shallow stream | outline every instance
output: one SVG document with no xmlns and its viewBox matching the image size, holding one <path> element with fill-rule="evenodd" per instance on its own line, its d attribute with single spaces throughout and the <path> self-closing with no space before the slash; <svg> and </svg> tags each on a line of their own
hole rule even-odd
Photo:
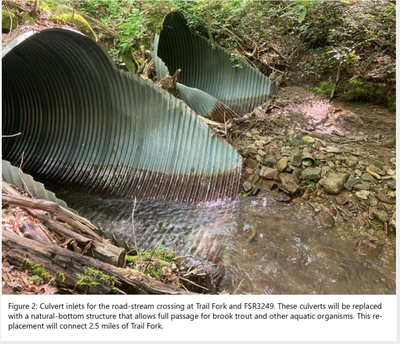
<svg viewBox="0 0 400 344">
<path fill-rule="evenodd" d="M 158 243 L 173 249 L 183 255 L 190 254 L 201 260 L 211 262 L 225 269 L 225 274 L 219 289 L 233 293 L 283 294 L 395 294 L 395 257 L 388 259 L 379 254 L 361 254 L 357 248 L 357 240 L 352 237 L 353 226 L 348 223 L 337 223 L 333 229 L 325 229 L 319 226 L 314 219 L 316 213 L 311 207 L 280 203 L 268 198 L 254 198 L 227 203 L 209 203 L 193 205 L 159 202 L 138 202 L 135 211 L 135 229 L 139 247 L 150 250 Z M 115 237 L 133 245 L 133 237 L 131 216 L 133 205 L 132 200 L 106 200 L 91 196 L 64 193 L 59 195 L 73 208 L 101 229 L 114 233 Z"/>
</svg>

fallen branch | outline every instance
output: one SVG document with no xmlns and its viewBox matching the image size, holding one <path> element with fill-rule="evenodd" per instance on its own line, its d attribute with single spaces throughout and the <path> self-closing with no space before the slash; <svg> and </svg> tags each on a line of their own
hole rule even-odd
<svg viewBox="0 0 400 344">
<path fill-rule="evenodd" d="M 195 286 L 205 290 L 209 291 L 209 289 L 198 284 L 197 284 L 194 282 L 188 279 L 182 277 L 178 277 L 182 280 L 192 284 L 195 285 Z"/>
<path fill-rule="evenodd" d="M 330 100 L 332 100 L 334 96 L 335 91 L 340 77 L 340 72 L 341 66 L 343 62 L 344 61 L 341 61 L 338 68 L 335 82 L 330 96 Z"/>
<path fill-rule="evenodd" d="M 2 193 L 2 200 L 3 204 L 8 204 L 12 206 L 20 207 L 26 209 L 36 209 L 43 210 L 50 213 L 63 221 L 68 224 L 74 229 L 79 231 L 79 232 L 83 233 L 89 237 L 97 240 L 102 242 L 106 240 L 94 232 L 97 228 L 86 219 L 75 214 L 56 203 L 48 201 L 44 201 L 15 195 L 14 196 Z"/>
<path fill-rule="evenodd" d="M 55 221 L 46 216 L 42 215 L 37 218 L 42 220 L 44 225 L 50 229 L 51 231 L 60 235 L 65 238 L 69 238 L 74 240 L 76 242 L 81 246 L 87 249 L 86 255 L 90 255 L 96 259 L 101 260 L 101 261 L 118 267 L 123 267 L 125 258 L 125 253 L 123 249 L 114 245 L 110 244 L 106 242 L 102 242 L 88 238 L 80 234 L 73 231 L 67 224 L 63 224 L 57 221 Z M 84 250 L 80 254 L 85 254 Z"/>
</svg>

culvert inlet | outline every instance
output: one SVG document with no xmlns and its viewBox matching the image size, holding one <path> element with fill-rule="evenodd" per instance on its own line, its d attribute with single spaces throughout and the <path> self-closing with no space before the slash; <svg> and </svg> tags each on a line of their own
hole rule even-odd
<svg viewBox="0 0 400 344">
<path fill-rule="evenodd" d="M 47 29 L 31 35 L 18 44 L 11 42 L 7 52 L 3 51 L 3 88 L 2 117 L 3 135 L 10 135 L 21 132 L 19 136 L 3 138 L 3 158 L 15 166 L 21 166 L 23 171 L 33 176 L 56 192 L 59 187 L 77 188 L 81 191 L 112 197 L 164 200 L 187 202 L 209 201 L 237 197 L 241 168 L 241 158 L 231 146 L 213 133 L 211 129 L 184 103 L 153 84 L 136 76 L 116 69 L 107 53 L 95 42 L 83 35 L 67 29 Z"/>
</svg>

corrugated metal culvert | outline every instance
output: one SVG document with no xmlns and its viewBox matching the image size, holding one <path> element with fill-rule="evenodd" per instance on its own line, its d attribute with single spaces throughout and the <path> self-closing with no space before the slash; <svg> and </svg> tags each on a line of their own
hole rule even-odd
<svg viewBox="0 0 400 344">
<path fill-rule="evenodd" d="M 240 178 L 241 158 L 231 146 L 212 133 L 211 129 L 184 103 L 148 81 L 116 69 L 107 53 L 96 43 L 88 38 L 71 30 L 57 29 L 47 29 L 30 36 L 7 52 L 3 58 L 3 136 L 21 132 L 19 136 L 3 139 L 3 157 L 18 167 L 23 153 L 23 170 L 46 184 L 51 183 L 53 187 L 69 185 L 76 186 L 81 190 L 106 196 L 191 202 L 204 201 L 236 197 Z"/>
<path fill-rule="evenodd" d="M 197 34 L 191 32 L 183 15 L 179 12 L 171 12 L 164 18 L 162 31 L 155 41 L 155 55 L 165 63 L 165 65 L 172 74 L 180 68 L 179 82 L 187 87 L 201 90 L 207 93 L 225 105 L 239 115 L 243 115 L 252 111 L 256 107 L 264 103 L 271 92 L 271 80 L 265 76 L 244 61 L 232 61 L 232 55 L 225 49 Z M 158 60 L 156 62 L 158 78 L 162 77 L 166 71 Z M 195 110 L 195 104 L 187 102 Z"/>
</svg>

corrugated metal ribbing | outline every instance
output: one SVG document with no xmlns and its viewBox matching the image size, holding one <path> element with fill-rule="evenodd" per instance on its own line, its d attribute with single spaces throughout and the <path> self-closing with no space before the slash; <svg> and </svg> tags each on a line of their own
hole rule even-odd
<svg viewBox="0 0 400 344">
<path fill-rule="evenodd" d="M 64 201 L 57 198 L 54 193 L 45 189 L 44 185 L 33 180 L 32 176 L 26 174 L 19 171 L 19 168 L 12 166 L 8 161 L 2 160 L 2 179 L 6 182 L 10 184 L 14 185 L 18 187 L 26 187 L 33 196 L 39 199 L 43 199 L 49 201 L 57 203 L 63 207 L 75 213 L 77 213 L 74 209 L 68 208 L 67 204 Z"/>
<path fill-rule="evenodd" d="M 3 139 L 3 158 L 19 166 L 23 151 L 24 157 L 22 169 L 36 178 L 55 187 L 65 185 L 112 197 L 121 197 L 194 202 L 236 197 L 240 177 L 241 159 L 235 150 L 219 137 L 214 136 L 206 124 L 202 122 L 188 106 L 152 83 L 116 69 L 107 53 L 96 43 L 84 36 L 69 30 L 49 29 L 31 36 L 8 52 L 3 58 L 3 135 L 23 132 L 20 136 Z"/>
<path fill-rule="evenodd" d="M 237 114 L 226 105 L 214 97 L 207 93 L 196 88 L 188 87 L 180 83 L 177 83 L 177 87 L 180 92 L 180 99 L 182 100 L 192 109 L 198 114 L 214 121 L 225 122 L 226 120 L 239 117 Z M 170 73 L 164 62 L 157 56 L 157 48 L 155 48 L 153 55 L 155 59 L 156 71 L 158 80 L 161 80 Z M 157 47 L 159 36 L 156 35 L 154 46 Z"/>
<path fill-rule="evenodd" d="M 180 98 L 182 100 L 191 108 L 197 113 L 214 121 L 224 122 L 230 119 L 240 117 L 226 105 L 207 93 L 196 88 L 191 88 L 177 82 L 177 87 L 181 93 Z"/>
<path fill-rule="evenodd" d="M 164 19 L 160 38 L 155 40 L 158 45 L 155 51 L 158 57 L 163 61 L 170 71 L 175 71 L 180 68 L 179 82 L 186 86 L 199 89 L 213 96 L 226 105 L 235 112 L 240 115 L 253 111 L 253 109 L 266 101 L 271 91 L 271 83 L 269 79 L 244 61 L 240 61 L 241 68 L 233 67 L 237 62 L 231 61 L 231 54 L 223 48 L 217 45 L 212 46 L 210 41 L 190 31 L 183 16 L 180 12 L 171 12 Z"/>
</svg>

